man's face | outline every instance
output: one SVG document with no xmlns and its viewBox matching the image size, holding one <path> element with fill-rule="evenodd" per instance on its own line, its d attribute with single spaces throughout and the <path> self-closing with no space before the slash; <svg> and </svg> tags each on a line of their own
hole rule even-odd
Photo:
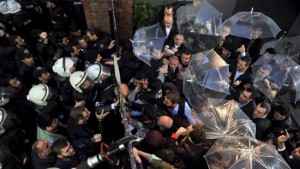
<svg viewBox="0 0 300 169">
<path fill-rule="evenodd" d="M 174 105 L 169 98 L 165 96 L 164 99 L 163 104 L 169 108 L 173 108 L 174 106 Z"/>
<path fill-rule="evenodd" d="M 23 40 L 20 36 L 16 36 L 18 37 L 15 39 L 17 47 L 18 46 L 24 46 L 25 44 L 24 38 Z"/>
<path fill-rule="evenodd" d="M 251 96 L 252 94 L 253 93 L 246 91 L 248 90 L 243 90 L 245 91 L 242 91 L 238 99 L 240 101 L 238 102 L 245 103 L 246 103 L 252 100 Z"/>
<path fill-rule="evenodd" d="M 52 144 L 50 144 L 45 140 L 39 140 L 37 144 L 37 147 L 43 151 L 38 155 L 41 157 L 46 157 L 50 155 L 53 151 L 52 150 Z"/>
<path fill-rule="evenodd" d="M 23 62 L 29 65 L 33 65 L 34 64 L 34 60 L 33 57 L 27 57 L 25 58 L 21 61 L 25 61 Z"/>
<path fill-rule="evenodd" d="M 135 86 L 140 86 L 144 89 L 147 89 L 148 87 L 148 79 L 142 79 L 140 80 L 134 79 L 133 82 Z"/>
<path fill-rule="evenodd" d="M 0 37 L 2 37 L 6 34 L 4 29 L 0 29 Z"/>
<path fill-rule="evenodd" d="M 295 148 L 292 152 L 292 155 L 295 159 L 300 160 L 300 147 Z"/>
<path fill-rule="evenodd" d="M 48 43 L 48 36 L 47 32 L 41 32 L 39 35 L 40 40 L 44 43 Z"/>
<path fill-rule="evenodd" d="M 9 81 L 9 85 L 14 88 L 19 89 L 23 86 L 22 85 L 21 82 L 16 78 L 11 79 Z"/>
<path fill-rule="evenodd" d="M 86 49 L 87 47 L 87 43 L 85 39 L 82 39 L 78 40 L 78 47 L 81 49 Z"/>
<path fill-rule="evenodd" d="M 179 64 L 179 60 L 175 59 L 171 59 L 170 58 L 169 63 L 168 65 L 171 70 L 175 70 L 178 66 Z"/>
<path fill-rule="evenodd" d="M 89 119 L 90 115 L 90 112 L 86 107 L 82 113 L 83 119 L 82 120 L 82 124 L 86 124 Z"/>
<path fill-rule="evenodd" d="M 71 47 L 73 48 L 73 52 L 71 53 L 75 56 L 78 56 L 80 54 L 80 50 L 75 46 Z"/>
<path fill-rule="evenodd" d="M 225 57 L 229 57 L 231 52 L 227 49 L 223 47 L 222 48 L 222 56 Z"/>
<path fill-rule="evenodd" d="M 191 55 L 186 55 L 188 54 L 183 53 L 181 57 L 181 61 L 182 65 L 188 65 L 189 64 L 191 59 Z"/>
<path fill-rule="evenodd" d="M 277 110 L 274 114 L 274 119 L 277 121 L 281 121 L 285 120 L 286 116 L 285 115 L 281 115 Z"/>
<path fill-rule="evenodd" d="M 184 41 L 184 37 L 181 35 L 177 35 L 174 37 L 174 41 L 175 45 L 179 46 L 182 45 L 183 41 Z"/>
<path fill-rule="evenodd" d="M 61 154 L 60 155 L 64 158 L 69 158 L 75 155 L 76 153 L 74 150 L 73 146 L 69 143 L 68 144 L 68 145 L 61 149 Z"/>
<path fill-rule="evenodd" d="M 258 78 L 264 78 L 270 75 L 270 71 L 269 70 L 265 70 L 261 67 L 257 70 L 256 75 L 255 77 Z"/>
<path fill-rule="evenodd" d="M 46 72 L 45 72 L 43 73 L 42 73 L 40 77 L 42 81 L 46 81 L 47 83 L 51 78 L 50 73 Z"/>
<path fill-rule="evenodd" d="M 262 104 L 258 104 L 255 109 L 253 115 L 253 119 L 262 118 L 266 115 L 267 111 L 266 108 L 262 108 L 261 105 Z"/>
<path fill-rule="evenodd" d="M 265 52 L 262 57 L 264 62 L 266 63 L 270 63 L 268 62 L 271 61 L 273 55 L 267 52 Z"/>
<path fill-rule="evenodd" d="M 243 72 L 247 70 L 249 66 L 245 64 L 247 63 L 246 62 L 240 59 L 238 59 L 237 68 L 237 69 L 239 72 Z"/>
<path fill-rule="evenodd" d="M 258 28 L 253 28 L 252 31 L 252 39 L 256 39 L 261 37 L 262 33 L 263 33 L 262 28 L 256 27 Z"/>
<path fill-rule="evenodd" d="M 86 32 L 86 34 L 88 41 L 93 42 L 97 40 L 97 36 L 96 35 L 92 35 L 91 32 Z"/>
<path fill-rule="evenodd" d="M 152 59 L 157 60 L 161 59 L 163 55 L 163 54 L 159 49 L 155 49 L 155 47 L 152 52 Z"/>
<path fill-rule="evenodd" d="M 173 19 L 172 16 L 168 16 L 166 17 L 165 15 L 163 22 L 165 27 L 167 28 L 171 28 L 173 23 Z"/>
<path fill-rule="evenodd" d="M 69 43 L 69 39 L 67 37 L 63 37 L 62 42 L 63 45 L 68 45 Z"/>
</svg>

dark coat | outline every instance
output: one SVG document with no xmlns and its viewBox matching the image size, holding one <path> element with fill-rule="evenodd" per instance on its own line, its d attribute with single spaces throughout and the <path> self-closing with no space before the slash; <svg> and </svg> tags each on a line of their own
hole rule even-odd
<svg viewBox="0 0 300 169">
<path fill-rule="evenodd" d="M 159 22 L 160 27 L 161 27 L 163 32 L 166 37 L 165 44 L 166 44 L 170 43 L 173 39 L 174 35 L 175 35 L 179 32 L 178 29 L 178 28 L 175 22 L 174 22 L 170 31 L 169 36 L 166 36 L 166 29 L 163 23 L 164 22 Z"/>
<path fill-rule="evenodd" d="M 237 86 L 232 88 L 243 90 L 244 89 L 244 85 L 248 84 L 252 85 L 253 83 L 253 76 L 249 67 L 245 72 L 236 79 L 237 80 L 241 81 L 241 83 Z M 234 66 L 230 66 L 231 77 L 230 78 L 231 83 L 231 87 L 234 82 L 234 78 L 237 70 L 237 66 L 235 64 Z"/>
<path fill-rule="evenodd" d="M 271 121 L 269 119 L 265 118 L 256 118 L 258 119 L 254 119 L 253 121 L 256 125 L 256 139 L 261 140 L 263 140 L 267 135 L 267 133 L 271 126 Z"/>
</svg>

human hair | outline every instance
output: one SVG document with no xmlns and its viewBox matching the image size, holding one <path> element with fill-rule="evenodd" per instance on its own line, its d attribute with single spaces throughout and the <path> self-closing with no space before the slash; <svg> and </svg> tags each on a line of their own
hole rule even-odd
<svg viewBox="0 0 300 169">
<path fill-rule="evenodd" d="M 244 61 L 245 63 L 246 61 L 246 66 L 249 66 L 250 65 L 252 60 L 250 56 L 246 55 L 247 56 L 240 57 L 240 60 Z"/>
<path fill-rule="evenodd" d="M 60 139 L 58 140 L 57 140 L 53 143 L 52 148 L 53 152 L 58 155 L 60 155 L 62 153 L 61 150 L 62 149 L 68 145 L 68 141 L 65 139 Z"/>
<path fill-rule="evenodd" d="M 4 74 L 1 79 L 1 85 L 5 86 L 9 86 L 10 85 L 9 82 L 11 79 L 17 78 L 17 76 L 10 74 Z"/>
<path fill-rule="evenodd" d="M 54 118 L 55 117 L 53 117 L 48 113 L 42 113 L 44 114 L 39 114 L 36 119 L 37 126 L 44 130 L 46 130 L 47 127 L 51 126 L 52 122 Z"/>
<path fill-rule="evenodd" d="M 228 42 L 224 42 L 222 45 L 222 47 L 231 52 L 233 52 L 234 48 L 232 44 Z"/>
<path fill-rule="evenodd" d="M 41 140 L 39 140 L 35 141 L 32 145 L 32 152 L 36 154 L 37 155 L 43 152 L 43 150 L 39 147 L 38 146 L 38 145 Z"/>
<path fill-rule="evenodd" d="M 264 101 L 260 103 L 260 107 L 266 109 L 266 114 L 269 114 L 271 110 L 271 107 L 269 103 L 265 101 Z"/>
<path fill-rule="evenodd" d="M 188 55 L 192 55 L 192 54 L 191 50 L 187 49 L 183 49 L 182 52 L 183 54 Z"/>
<path fill-rule="evenodd" d="M 139 71 L 135 73 L 134 79 L 139 80 L 147 79 L 148 78 L 146 73 L 142 71 Z"/>
<path fill-rule="evenodd" d="M 76 121 L 77 122 L 81 119 L 83 119 L 84 118 L 82 114 L 85 110 L 85 107 L 83 106 L 75 106 L 77 107 L 73 107 L 70 111 L 70 117 Z"/>
<path fill-rule="evenodd" d="M 98 30 L 96 28 L 92 27 L 90 28 L 89 28 L 85 31 L 88 32 L 93 36 L 95 35 L 98 36 Z"/>
<path fill-rule="evenodd" d="M 206 139 L 205 131 L 201 128 L 203 127 L 195 126 L 193 124 L 193 131 L 189 133 L 189 135 L 193 143 L 198 144 L 203 143 Z"/>
<path fill-rule="evenodd" d="M 255 99 L 257 96 L 257 89 L 255 87 L 251 86 L 251 87 L 244 89 L 248 92 L 252 94 L 251 95 L 250 98 L 253 99 Z"/>
<path fill-rule="evenodd" d="M 275 104 L 272 109 L 273 109 L 274 114 L 276 112 L 277 112 L 281 115 L 284 116 L 288 116 L 290 111 L 289 107 L 285 106 L 282 102 L 278 102 L 280 103 Z"/>
<path fill-rule="evenodd" d="M 182 99 L 181 100 L 181 96 L 180 93 L 176 90 L 172 90 L 168 92 L 165 97 L 168 99 L 173 103 L 180 103 Z"/>
<path fill-rule="evenodd" d="M 270 54 L 277 54 L 276 49 L 272 47 L 268 48 L 264 51 Z"/>
</svg>

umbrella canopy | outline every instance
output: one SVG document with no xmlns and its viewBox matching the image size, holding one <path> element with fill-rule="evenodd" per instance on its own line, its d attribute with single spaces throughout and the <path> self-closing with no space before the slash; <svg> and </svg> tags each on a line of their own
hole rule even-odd
<svg viewBox="0 0 300 169">
<path fill-rule="evenodd" d="M 215 98 L 222 99 L 226 97 L 229 93 L 229 81 L 228 76 L 229 70 L 229 66 L 214 50 L 210 50 L 202 53 L 198 53 L 193 56 L 191 61 L 189 65 L 185 71 L 183 86 L 183 90 L 185 95 L 187 99 L 193 107 L 197 107 L 200 102 L 204 101 L 208 98 Z"/>
<path fill-rule="evenodd" d="M 155 24 L 147 27 L 143 27 L 139 29 L 135 32 L 133 40 L 131 40 L 133 48 L 133 51 L 136 57 L 137 57 L 142 61 L 150 66 L 150 61 L 153 59 L 160 59 L 161 56 L 159 56 L 164 44 L 165 40 L 165 36 L 159 24 Z"/>
<path fill-rule="evenodd" d="M 253 12 L 252 10 L 249 12 L 239 12 L 230 17 L 224 21 L 224 26 L 230 27 L 230 32 L 229 34 L 240 37 L 243 37 L 248 39 L 265 38 L 275 37 L 281 30 L 277 24 L 269 17 L 259 12 Z"/>
<path fill-rule="evenodd" d="M 203 1 L 199 6 L 188 5 L 180 7 L 177 11 L 177 23 L 179 28 L 181 32 L 185 38 L 185 45 L 191 49 L 194 53 L 199 52 L 203 52 L 209 50 L 213 48 L 219 44 L 221 38 L 220 34 L 222 27 L 222 14 L 206 1 Z"/>
<path fill-rule="evenodd" d="M 291 59 L 285 55 L 276 55 L 272 58 L 265 59 L 268 57 L 264 55 L 258 59 L 252 66 L 252 70 L 254 77 L 254 86 L 259 90 L 268 98 L 272 101 L 276 99 L 281 99 L 276 96 L 278 95 L 282 96 L 282 94 L 289 94 L 293 93 L 293 95 L 287 96 L 289 99 L 284 99 L 281 101 L 290 101 L 294 102 L 296 98 L 295 94 L 296 90 L 294 87 L 298 85 L 295 84 L 298 80 L 294 72 L 297 72 L 298 69 L 291 69 L 299 65 Z M 290 98 L 295 98 L 293 101 Z M 291 72 L 294 75 L 290 75 Z"/>
<path fill-rule="evenodd" d="M 212 102 L 202 105 L 201 111 L 196 112 L 206 132 L 206 139 L 215 139 L 227 136 L 246 136 L 255 137 L 256 129 L 255 125 L 244 113 L 239 107 L 237 102 L 233 100 L 228 101 L 228 100 L 221 102 L 214 100 L 210 101 Z"/>
<path fill-rule="evenodd" d="M 209 150 L 205 156 L 204 156 L 208 165 L 212 169 L 220 168 L 237 169 L 288 169 L 290 168 L 285 161 L 277 151 L 275 147 L 273 146 L 250 137 L 225 137 L 217 140 L 214 144 Z"/>
<path fill-rule="evenodd" d="M 275 48 L 277 53 L 284 55 L 288 55 L 294 60 L 297 62 L 299 61 L 300 47 L 300 36 L 296 36 L 294 37 L 285 37 L 287 38 L 273 40 L 265 43 L 264 44 L 261 49 L 260 52 L 262 54 L 264 53 L 266 49 L 271 47 Z"/>
</svg>

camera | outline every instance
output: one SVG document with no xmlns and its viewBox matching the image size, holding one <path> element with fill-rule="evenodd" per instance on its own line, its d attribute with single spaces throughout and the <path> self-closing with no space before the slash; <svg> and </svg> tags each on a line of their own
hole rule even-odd
<svg viewBox="0 0 300 169">
<path fill-rule="evenodd" d="M 98 154 L 95 156 L 91 157 L 87 159 L 87 163 L 90 168 L 92 168 L 96 166 L 98 164 L 106 160 L 105 155 L 103 154 Z M 106 153 L 106 156 L 109 157 L 113 157 L 119 154 L 125 150 L 127 149 L 125 148 L 124 144 L 122 144 L 117 147 L 117 148 L 110 151 Z"/>
<path fill-rule="evenodd" d="M 94 168 L 94 167 L 102 162 L 109 160 L 112 158 L 122 154 L 126 149 L 125 145 L 132 141 L 138 139 L 134 136 L 127 136 L 123 138 L 122 138 L 117 141 L 112 145 L 110 147 L 106 152 L 103 152 L 96 155 L 88 158 L 88 159 L 80 163 L 76 168 L 79 169 L 83 169 Z"/>
</svg>

